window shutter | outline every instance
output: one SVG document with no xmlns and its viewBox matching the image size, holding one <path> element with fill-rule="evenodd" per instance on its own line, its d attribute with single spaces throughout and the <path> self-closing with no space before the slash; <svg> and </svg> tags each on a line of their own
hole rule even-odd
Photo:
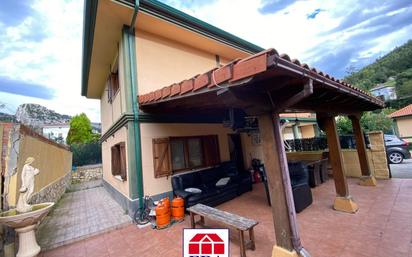
<svg viewBox="0 0 412 257">
<path fill-rule="evenodd" d="M 122 142 L 119 144 L 120 150 L 120 175 L 123 180 L 127 180 L 127 170 L 126 157 L 125 144 L 126 143 Z"/>
<path fill-rule="evenodd" d="M 109 77 L 106 82 L 107 87 L 108 101 L 110 103 L 112 102 L 112 98 L 113 94 L 111 82 L 110 77 Z"/>
<path fill-rule="evenodd" d="M 171 161 L 171 155 L 170 151 L 169 138 L 162 138 L 160 139 L 153 139 L 153 148 L 154 174 L 155 178 L 157 178 L 165 176 L 169 176 L 172 174 Z"/>
<path fill-rule="evenodd" d="M 119 150 L 117 145 L 111 147 L 111 161 L 112 175 L 120 175 L 120 165 Z"/>
<path fill-rule="evenodd" d="M 212 135 L 208 136 L 204 136 L 203 138 L 204 160 L 206 166 L 211 166 L 219 164 L 220 162 L 219 144 L 217 135 Z"/>
</svg>

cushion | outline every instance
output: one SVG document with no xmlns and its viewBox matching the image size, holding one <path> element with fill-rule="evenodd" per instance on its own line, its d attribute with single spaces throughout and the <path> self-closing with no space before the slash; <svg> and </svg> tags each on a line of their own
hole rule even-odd
<svg viewBox="0 0 412 257">
<path fill-rule="evenodd" d="M 226 177 L 219 179 L 216 183 L 216 185 L 217 187 L 222 186 L 224 186 L 229 182 L 230 178 L 231 177 Z"/>
<path fill-rule="evenodd" d="M 186 188 L 185 191 L 191 193 L 197 194 L 202 193 L 202 190 L 198 188 Z"/>
</svg>

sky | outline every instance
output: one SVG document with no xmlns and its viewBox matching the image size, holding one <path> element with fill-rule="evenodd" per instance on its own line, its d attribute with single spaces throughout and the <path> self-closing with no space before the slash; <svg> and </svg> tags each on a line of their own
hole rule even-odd
<svg viewBox="0 0 412 257">
<path fill-rule="evenodd" d="M 264 48 L 274 48 L 280 53 L 286 53 L 290 56 L 339 78 L 343 78 L 349 70 L 362 68 L 412 38 L 412 0 L 323 0 L 188 0 L 184 1 L 172 0 L 161 0 L 165 3 L 260 46 Z M 81 96 L 81 70 L 83 11 L 83 0 L 0 0 L 0 106 L 5 105 L 0 111 L 11 113 L 22 103 L 34 103 L 41 104 L 60 113 L 72 115 L 84 112 L 95 122 L 100 120 L 99 101 L 87 99 Z"/>
</svg>

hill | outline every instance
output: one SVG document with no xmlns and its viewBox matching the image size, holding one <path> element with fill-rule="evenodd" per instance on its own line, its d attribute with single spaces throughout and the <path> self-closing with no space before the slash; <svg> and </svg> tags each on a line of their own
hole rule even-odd
<svg viewBox="0 0 412 257">
<path fill-rule="evenodd" d="M 357 71 L 353 72 L 344 79 L 346 81 L 360 88 L 368 90 L 380 83 L 392 83 L 396 88 L 398 98 L 404 98 L 412 96 L 412 40 L 410 40 L 402 46 L 396 48 L 392 51 L 384 56 L 378 59 L 373 63 Z M 390 80 L 390 78 L 394 78 L 394 80 Z"/>
<path fill-rule="evenodd" d="M 23 104 L 18 107 L 16 112 L 15 117 L 17 121 L 32 127 L 36 127 L 40 126 L 44 124 L 65 124 L 70 122 L 71 116 L 62 114 L 60 114 L 41 105 L 35 104 Z"/>
</svg>

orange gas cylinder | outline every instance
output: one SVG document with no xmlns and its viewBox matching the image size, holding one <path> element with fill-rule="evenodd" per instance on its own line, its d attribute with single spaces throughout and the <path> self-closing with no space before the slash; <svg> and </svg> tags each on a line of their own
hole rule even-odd
<svg viewBox="0 0 412 257">
<path fill-rule="evenodd" d="M 172 215 L 172 218 L 177 221 L 183 220 L 184 218 L 184 199 L 180 197 L 173 198 L 171 211 Z"/>
<path fill-rule="evenodd" d="M 162 199 L 161 198 L 161 203 L 168 209 L 170 210 L 170 202 L 169 197 L 167 197 Z"/>
<path fill-rule="evenodd" d="M 170 223 L 170 211 L 165 205 L 161 204 L 159 204 L 156 208 L 155 210 L 156 214 L 156 220 L 157 226 L 158 228 L 162 228 L 167 227 Z"/>
</svg>

